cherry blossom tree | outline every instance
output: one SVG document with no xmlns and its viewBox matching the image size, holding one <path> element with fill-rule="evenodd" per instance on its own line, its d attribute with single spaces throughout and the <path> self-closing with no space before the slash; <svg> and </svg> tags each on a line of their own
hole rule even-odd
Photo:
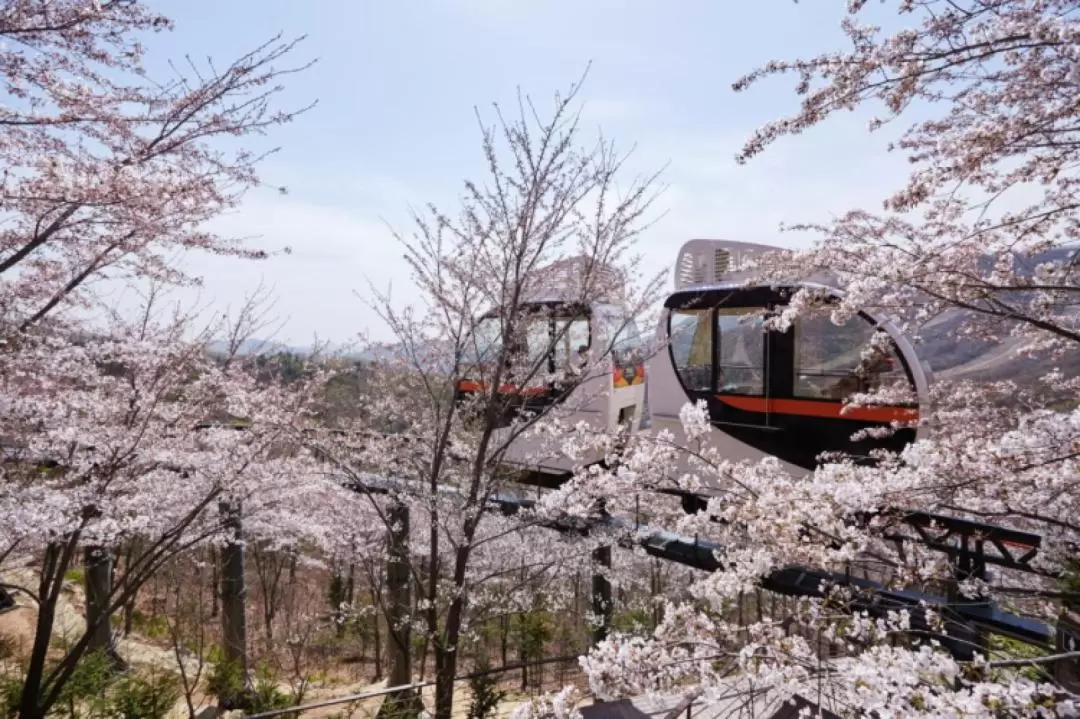
<svg viewBox="0 0 1080 719">
<path fill-rule="evenodd" d="M 687 407 L 682 420 L 691 446 L 673 449 L 671 436 L 634 436 L 616 470 L 584 473 L 550 499 L 553 507 L 586 515 L 598 496 L 617 497 L 651 486 L 677 450 L 697 453 L 684 487 L 722 487 L 704 510 L 681 520 L 672 512 L 671 525 L 718 540 L 724 569 L 694 583 L 696 601 L 670 606 L 662 625 L 649 636 L 611 638 L 584 661 L 595 691 L 610 696 L 656 691 L 690 694 L 710 704 L 765 688 L 779 696 L 831 697 L 833 712 L 877 711 L 881 716 L 1069 716 L 1077 710 L 1076 685 L 1055 685 L 1051 674 L 1080 656 L 1073 652 L 1024 658 L 994 646 L 977 645 L 973 661 L 956 660 L 946 651 L 948 610 L 903 611 L 874 619 L 854 609 L 851 586 L 823 587 L 823 598 L 805 600 L 793 614 L 737 625 L 726 612 L 737 595 L 758 588 L 773 571 L 791 565 L 838 569 L 864 565 L 895 588 L 956 582 L 955 568 L 943 556 L 911 542 L 890 542 L 908 510 L 929 511 L 1034 532 L 1043 538 L 1034 574 L 1005 570 L 961 583 L 959 601 L 993 600 L 1023 615 L 1065 624 L 1079 597 L 1072 582 L 1078 539 L 1078 379 L 1074 370 L 1050 369 L 1029 378 L 995 383 L 960 377 L 940 380 L 919 419 L 927 434 L 896 455 L 882 454 L 873 465 L 828 457 L 807 477 L 789 476 L 775 460 L 734 464 L 697 442 L 710 427 L 704 408 Z M 800 290 L 772 325 L 781 331 L 800 315 L 824 313 L 840 324 L 858 310 L 877 310 L 896 317 L 917 343 L 933 322 L 953 322 L 957 342 L 997 342 L 1014 355 L 1042 359 L 1041 366 L 1072 368 L 1080 355 L 1078 298 L 1077 93 L 1080 76 L 1080 27 L 1073 2 L 907 0 L 884 4 L 896 14 L 889 31 L 866 23 L 870 3 L 851 1 L 842 25 L 852 48 L 804 60 L 772 62 L 734 83 L 740 92 L 777 75 L 795 74 L 800 110 L 757 131 L 737 157 L 746 162 L 785 136 L 806 133 L 838 111 L 880 106 L 872 131 L 908 123 L 891 150 L 906 153 L 913 168 L 905 186 L 885 199 L 881 211 L 854 209 L 829 224 L 796 226 L 820 235 L 812 249 L 780 253 L 759 263 L 757 280 L 778 284 L 826 272 L 845 293 L 840 302 L 826 305 L 818 292 Z M 853 404 L 889 403 L 889 396 L 850 396 Z M 794 635 L 784 629 L 793 623 L 809 631 Z M 822 654 L 817 638 L 841 656 Z"/>
<path fill-rule="evenodd" d="M 173 259 L 187 249 L 253 259 L 267 254 L 206 230 L 206 221 L 238 203 L 247 189 L 261 185 L 257 167 L 266 154 L 237 143 L 294 119 L 303 109 L 283 110 L 275 103 L 284 77 L 306 66 L 285 64 L 297 42 L 275 38 L 228 64 L 173 66 L 172 77 L 151 77 L 143 65 L 144 41 L 172 27 L 169 18 L 130 0 L 35 2 L 0 2 L 0 54 L 4 101 L 0 113 L 0 153 L 5 167 L 0 194 L 5 220 L 0 236 L 0 376 L 3 386 L 5 463 L 0 498 L 9 519 L 3 528 L 4 561 L 27 560 L 38 572 L 37 588 L 21 587 L 38 604 L 37 625 L 22 693 L 19 717 L 44 717 L 87 649 L 111 647 L 107 621 L 169 557 L 222 533 L 216 503 L 247 502 L 250 511 L 286 505 L 305 477 L 317 477 L 296 432 L 314 412 L 310 381 L 286 388 L 261 383 L 245 362 L 211 360 L 203 345 L 215 331 L 195 326 L 189 317 L 146 314 L 130 322 L 111 317 L 94 289 L 103 280 L 159 285 L 198 282 L 177 269 Z M 88 628 L 57 662 L 50 663 L 53 619 L 64 574 L 81 550 L 88 560 Z M 109 582 L 112 549 L 133 538 L 121 571 Z M 251 427 L 244 433 L 219 420 L 239 418 Z M 232 338 L 245 334 L 242 321 L 229 330 Z M 106 321 L 87 324 L 87 311 Z"/>
<path fill-rule="evenodd" d="M 656 184 L 653 176 L 625 179 L 625 157 L 608 141 L 582 144 L 575 87 L 555 99 L 554 111 L 547 115 L 522 96 L 513 116 L 496 107 L 496 123 L 481 123 L 485 180 L 467 182 L 460 212 L 450 215 L 434 207 L 416 219 L 416 232 L 400 239 L 425 305 L 422 309 L 398 310 L 388 297 L 376 292 L 374 303 L 400 341 L 400 355 L 377 369 L 369 384 L 380 389 L 356 430 L 328 438 L 322 450 L 363 492 L 370 474 L 398 479 L 389 510 L 379 510 L 387 529 L 400 528 L 407 508 L 410 535 L 421 534 L 423 545 L 407 552 L 391 549 L 395 560 L 422 590 L 420 617 L 387 617 L 393 625 L 409 620 L 431 645 L 436 670 L 435 716 L 449 718 L 460 651 L 473 606 L 483 609 L 485 590 L 501 573 L 489 563 L 503 560 L 508 574 L 525 567 L 533 579 L 559 566 L 565 552 L 539 556 L 540 543 L 529 538 L 529 560 L 506 548 L 531 536 L 487 511 L 497 494 L 514 490 L 515 470 L 506 470 L 507 448 L 517 439 L 574 414 L 564 403 L 522 409 L 516 402 L 529 387 L 573 382 L 602 370 L 611 348 L 595 346 L 579 367 L 559 367 L 552 377 L 546 359 L 564 337 L 528 335 L 529 352 L 521 352 L 534 301 L 543 298 L 584 305 L 603 300 L 626 307 L 623 324 L 638 316 L 655 294 L 656 279 L 639 277 L 638 260 L 631 255 L 633 241 L 647 224 Z M 464 379 L 479 388 L 464 396 L 456 391 Z M 409 660 L 399 653 L 393 660 L 399 667 Z"/>
<path fill-rule="evenodd" d="M 9 521 L 4 525 L 3 552 L 9 562 L 43 559 L 37 588 L 21 588 L 37 603 L 37 626 L 26 677 L 20 716 L 44 716 L 87 649 L 108 643 L 108 619 L 170 558 L 224 531 L 216 504 L 246 502 L 248 514 L 272 511 L 280 505 L 293 506 L 306 481 L 323 483 L 312 462 L 300 448 L 298 429 L 314 406 L 313 392 L 263 385 L 241 363 L 226 366 L 205 354 L 200 343 L 184 339 L 182 322 L 160 327 L 145 323 L 128 326 L 111 325 L 107 334 L 72 341 L 70 337 L 25 335 L 19 351 L 2 356 L 6 403 L 2 433 L 18 442 L 9 446 L 2 500 Z M 56 605 L 65 575 L 81 547 L 105 556 L 136 537 L 141 540 L 110 583 L 108 568 L 91 601 L 99 606 L 88 615 L 88 626 L 56 666 L 47 667 Z M 237 432 L 236 419 L 248 426 Z"/>
<path fill-rule="evenodd" d="M 92 283 L 103 278 L 153 278 L 175 282 L 197 281 L 180 273 L 171 261 L 178 250 L 197 249 L 223 255 L 258 258 L 266 253 L 205 230 L 205 221 L 235 205 L 245 190 L 258 184 L 257 166 L 266 154 L 235 146 L 235 138 L 262 134 L 272 127 L 291 121 L 301 110 L 279 110 L 274 103 L 284 77 L 304 66 L 281 66 L 297 43 L 276 38 L 229 64 L 202 69 L 193 64 L 171 78 L 150 78 L 142 65 L 145 37 L 171 28 L 171 20 L 140 3 L 117 0 L 89 3 L 80 0 L 40 3 L 11 0 L 0 9 L 5 102 L 0 114 L 3 130 L 2 157 L 5 169 L 0 195 L 7 218 L 0 239 L 0 275 L 3 279 L 2 316 L 6 328 L 28 328 L 56 311 L 93 303 Z"/>
</svg>

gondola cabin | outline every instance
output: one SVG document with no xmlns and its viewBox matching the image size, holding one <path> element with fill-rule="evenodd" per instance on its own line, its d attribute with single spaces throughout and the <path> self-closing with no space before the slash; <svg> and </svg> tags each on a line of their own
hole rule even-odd
<svg viewBox="0 0 1080 719">
<path fill-rule="evenodd" d="M 679 411 L 688 402 L 705 402 L 712 427 L 707 440 L 725 459 L 754 461 L 772 454 L 796 474 L 812 469 L 825 451 L 866 458 L 874 448 L 897 450 L 914 439 L 917 431 L 909 426 L 928 397 L 929 368 L 919 360 L 910 342 L 886 319 L 864 311 L 838 326 L 825 314 L 800 317 L 785 331 L 767 328 L 766 319 L 782 310 L 800 286 L 812 286 L 834 301 L 842 296 L 839 290 L 808 282 L 781 286 L 747 285 L 746 261 L 777 248 L 756 244 L 710 240 L 692 240 L 681 247 L 676 266 L 675 291 L 667 298 L 657 330 L 660 349 L 650 364 L 649 404 L 655 429 L 669 429 L 683 440 Z M 908 398 L 888 406 L 844 407 L 845 401 L 853 394 L 871 392 L 886 384 Z M 903 426 L 883 436 L 851 439 L 860 429 Z"/>
<path fill-rule="evenodd" d="M 628 431 L 635 431 L 642 425 L 645 404 L 646 370 L 645 344 L 632 317 L 619 303 L 609 301 L 584 303 L 564 298 L 576 296 L 571 287 L 557 287 L 520 305 L 510 318 L 496 308 L 479 318 L 468 342 L 463 373 L 455 388 L 455 398 L 459 403 L 491 390 L 492 383 L 498 377 L 497 441 L 505 442 L 515 430 L 512 420 L 551 410 L 572 425 L 582 421 L 599 430 L 613 431 L 621 425 Z M 512 441 L 504 459 L 511 466 L 557 476 L 599 459 L 595 457 L 569 458 L 556 448 L 559 442 L 522 435 Z M 497 373 L 498 358 L 504 358 L 503 369 Z"/>
</svg>

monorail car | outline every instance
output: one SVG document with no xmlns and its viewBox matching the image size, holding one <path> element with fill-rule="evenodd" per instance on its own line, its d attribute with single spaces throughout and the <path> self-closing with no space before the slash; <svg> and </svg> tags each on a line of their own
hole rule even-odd
<svg viewBox="0 0 1080 719">
<path fill-rule="evenodd" d="M 494 309 L 478 320 L 466 362 L 471 371 L 454 388 L 458 401 L 488 389 L 488 379 L 494 375 L 494 359 L 506 353 L 528 358 L 525 364 L 533 370 L 523 382 L 503 381 L 497 391 L 507 399 L 495 441 L 507 440 L 512 416 L 524 412 L 541 411 L 557 403 L 572 423 L 583 422 L 598 430 L 613 431 L 622 424 L 626 431 L 637 431 L 644 419 L 646 368 L 644 342 L 633 319 L 622 305 L 612 302 L 585 303 L 548 297 L 520 304 L 511 352 L 502 353 L 504 317 Z M 523 434 L 511 442 L 504 461 L 513 466 L 556 476 L 571 471 L 582 462 L 589 463 L 600 460 L 598 456 L 571 458 L 564 456 L 550 439 Z"/>
<path fill-rule="evenodd" d="M 790 472 L 802 473 L 813 468 L 823 452 L 839 452 L 865 458 L 876 448 L 898 450 L 915 438 L 918 430 L 912 425 L 929 396 L 930 370 L 895 324 L 874 313 L 861 312 L 840 326 L 821 313 L 797 318 L 784 332 L 767 327 L 766 318 L 782 310 L 799 287 L 812 287 L 834 302 L 842 297 L 841 291 L 818 282 L 807 281 L 780 285 L 747 284 L 747 262 L 777 248 L 756 244 L 714 240 L 690 240 L 680 250 L 675 270 L 675 291 L 666 299 L 657 330 L 658 350 L 649 363 L 648 399 L 654 427 L 672 430 L 679 441 L 684 439 L 678 411 L 688 402 L 705 402 L 712 427 L 706 442 L 727 460 L 756 460 L 769 455 L 777 457 Z M 850 395 L 874 391 L 884 384 L 902 390 L 908 400 L 888 406 L 843 406 Z M 897 428 L 876 434 L 852 441 L 859 429 Z M 887 340 L 870 343 L 875 333 L 885 333 Z"/>
<path fill-rule="evenodd" d="M 748 284 L 747 261 L 778 248 L 758 244 L 716 240 L 690 240 L 680 249 L 675 269 L 675 287 L 664 303 L 653 344 L 644 341 L 626 309 L 611 301 L 586 304 L 560 299 L 558 291 L 524 305 L 515 347 L 548 369 L 523 386 L 503 385 L 498 391 L 512 398 L 510 413 L 558 404 L 576 420 L 610 432 L 620 425 L 634 432 L 646 426 L 672 431 L 678 443 L 685 440 L 678 412 L 688 402 L 705 402 L 712 426 L 705 443 L 725 459 L 754 461 L 773 455 L 793 474 L 811 470 L 826 451 L 867 458 L 874 449 L 898 450 L 918 436 L 913 422 L 928 399 L 931 371 L 896 325 L 874 313 L 862 311 L 840 326 L 821 314 L 800 317 L 784 332 L 766 326 L 767 317 L 782 310 L 799 287 L 812 287 L 836 301 L 843 293 L 814 278 L 782 285 Z M 488 388 L 483 379 L 489 358 L 497 355 L 503 341 L 501 314 L 495 309 L 479 321 L 476 331 L 475 375 L 459 381 L 455 391 L 459 399 Z M 511 465 L 561 475 L 601 457 L 569 458 L 543 450 L 538 438 L 513 441 L 506 458 Z M 844 406 L 851 395 L 875 390 L 885 384 L 902 389 L 907 400 L 888 406 Z M 582 356 L 593 371 L 566 387 L 544 380 L 544 376 L 562 376 Z M 892 429 L 858 439 L 851 439 L 860 429 Z M 685 459 L 669 470 L 674 477 L 688 470 Z M 875 334 L 884 334 L 887 340 L 870 343 Z"/>
</svg>

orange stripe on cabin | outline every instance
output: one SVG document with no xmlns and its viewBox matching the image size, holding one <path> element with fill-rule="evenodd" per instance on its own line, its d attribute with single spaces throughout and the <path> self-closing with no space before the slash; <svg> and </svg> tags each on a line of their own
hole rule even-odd
<svg viewBox="0 0 1080 719">
<path fill-rule="evenodd" d="M 499 389 L 499 393 L 504 394 L 522 394 L 526 396 L 534 396 L 544 394 L 547 390 L 543 387 L 529 387 L 522 390 L 518 390 L 509 384 L 502 384 Z M 487 384 L 471 380 L 460 380 L 458 383 L 458 390 L 464 392 L 477 392 L 487 390 Z"/>
<path fill-rule="evenodd" d="M 1038 547 L 1033 544 L 1009 540 L 996 540 L 1004 545 L 1024 549 L 1038 549 Z"/>
<path fill-rule="evenodd" d="M 842 402 L 792 399 L 782 399 L 725 395 L 716 395 L 717 399 L 734 408 L 746 411 L 761 413 L 773 413 L 802 416 L 887 423 L 894 421 L 908 422 L 917 420 L 919 415 L 916 409 L 900 407 L 851 407 L 843 413 L 844 406 Z"/>
</svg>

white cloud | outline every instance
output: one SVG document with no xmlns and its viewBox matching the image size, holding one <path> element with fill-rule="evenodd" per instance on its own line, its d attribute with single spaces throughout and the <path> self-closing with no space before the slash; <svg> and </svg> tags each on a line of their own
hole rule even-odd
<svg viewBox="0 0 1080 719">
<path fill-rule="evenodd" d="M 852 207 L 879 208 L 881 199 L 904 182 L 904 164 L 880 151 L 881 138 L 853 134 L 850 122 L 839 122 L 792 141 L 783 141 L 743 167 L 733 159 L 744 138 L 731 131 L 677 135 L 661 130 L 643 138 L 627 172 L 654 170 L 670 161 L 662 179 L 668 186 L 654 208 L 665 215 L 644 235 L 639 249 L 652 269 L 671 265 L 682 242 L 695 237 L 712 237 L 792 246 L 800 243 L 800 237 L 778 232 L 782 222 L 821 221 Z M 364 330 L 386 339 L 386 329 L 358 295 L 370 296 L 368 280 L 381 289 L 393 286 L 396 303 L 415 303 L 418 299 L 402 251 L 380 214 L 386 213 L 398 231 L 410 232 L 406 208 L 423 202 L 409 186 L 391 177 L 364 177 L 343 183 L 327 205 L 283 196 L 254 196 L 238 211 L 218 219 L 213 227 L 224 234 L 257 237 L 253 244 L 271 251 L 290 246 L 293 254 L 260 262 L 225 261 L 215 257 L 191 258 L 186 267 L 206 278 L 202 298 L 218 305 L 236 304 L 262 281 L 275 289 L 278 309 L 289 318 L 284 334 L 292 342 L 308 342 L 313 335 L 344 342 Z M 609 100 L 587 104 L 595 118 L 604 115 L 626 119 L 640 111 L 631 101 Z M 346 197 L 355 198 L 357 210 L 339 204 Z"/>
<path fill-rule="evenodd" d="M 650 119 L 655 116 L 656 108 L 652 108 L 631 98 L 610 97 L 589 98 L 582 102 L 583 107 L 581 115 L 583 124 L 586 128 L 594 124 L 605 126 L 609 124 L 639 122 Z"/>
<path fill-rule="evenodd" d="M 393 285 L 395 298 L 412 293 L 410 276 L 400 246 L 385 223 L 372 213 L 281 198 L 250 199 L 239 210 L 215 220 L 210 227 L 224 235 L 252 238 L 248 245 L 274 251 L 292 247 L 290 254 L 253 262 L 200 254 L 187 257 L 182 264 L 186 270 L 203 278 L 205 284 L 199 293 L 202 301 L 217 307 L 236 306 L 261 283 L 273 289 L 277 311 L 286 323 L 279 340 L 304 344 L 317 335 L 322 339 L 348 341 L 364 330 L 385 339 L 387 330 L 362 298 L 371 296 L 369 281 L 382 291 Z"/>
</svg>

